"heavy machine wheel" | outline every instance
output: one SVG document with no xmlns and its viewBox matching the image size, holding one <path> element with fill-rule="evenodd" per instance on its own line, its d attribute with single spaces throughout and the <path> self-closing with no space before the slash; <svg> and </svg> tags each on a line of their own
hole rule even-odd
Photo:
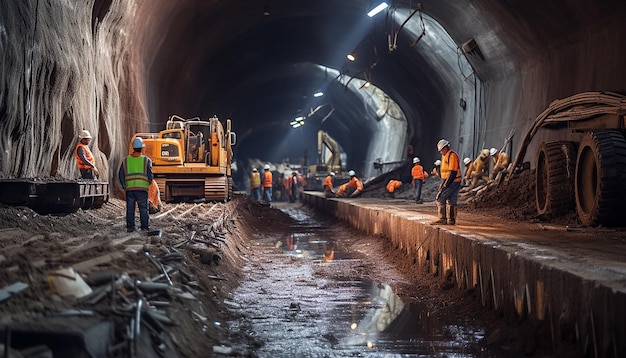
<svg viewBox="0 0 626 358">
<path fill-rule="evenodd" d="M 536 186 L 535 191 L 537 211 L 539 215 L 556 217 L 574 210 L 575 206 L 574 181 L 575 177 L 576 149 L 575 143 L 557 141 L 542 143 L 537 153 Z"/>
<path fill-rule="evenodd" d="M 622 207 L 626 193 L 626 141 L 622 133 L 617 130 L 600 130 L 585 133 L 580 143 L 577 158 L 575 181 L 575 195 L 578 215 L 583 225 L 590 226 L 602 225 L 607 226 L 613 226 L 620 225 L 623 220 Z"/>
</svg>

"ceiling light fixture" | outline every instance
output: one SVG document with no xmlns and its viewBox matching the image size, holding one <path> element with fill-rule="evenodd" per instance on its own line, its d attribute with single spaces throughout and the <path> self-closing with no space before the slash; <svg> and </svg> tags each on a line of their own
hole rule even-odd
<svg viewBox="0 0 626 358">
<path fill-rule="evenodd" d="M 383 1 L 374 7 L 370 10 L 369 10 L 367 14 L 369 17 L 373 17 L 385 9 L 389 6 L 387 2 Z"/>
<path fill-rule="evenodd" d="M 355 53 L 351 53 L 346 56 L 348 60 L 353 61 L 357 60 L 356 59 Z"/>
<path fill-rule="evenodd" d="M 297 128 L 304 125 L 305 116 L 300 116 L 298 117 L 297 117 L 292 121 L 289 123 L 293 128 Z"/>
<path fill-rule="evenodd" d="M 317 98 L 320 97 L 321 97 L 325 94 L 321 91 L 319 91 L 313 94 L 313 96 Z"/>
</svg>

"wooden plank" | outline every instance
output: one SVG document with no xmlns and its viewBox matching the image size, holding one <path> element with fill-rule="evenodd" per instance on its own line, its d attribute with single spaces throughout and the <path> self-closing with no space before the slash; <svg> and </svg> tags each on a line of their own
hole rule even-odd
<svg viewBox="0 0 626 358">
<path fill-rule="evenodd" d="M 72 266 L 76 271 L 85 271 L 92 268 L 92 267 L 107 263 L 124 256 L 124 252 L 116 252 L 118 251 L 112 253 L 101 256 L 88 260 L 78 263 Z"/>
</svg>

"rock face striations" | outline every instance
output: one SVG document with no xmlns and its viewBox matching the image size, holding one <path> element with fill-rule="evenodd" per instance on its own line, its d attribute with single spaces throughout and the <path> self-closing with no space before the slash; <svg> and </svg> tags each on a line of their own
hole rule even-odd
<svg viewBox="0 0 626 358">
<path fill-rule="evenodd" d="M 128 15 L 133 13 L 133 2 L 112 1 L 107 8 L 101 1 L 50 2 L 35 0 L 10 0 L 0 2 L 0 127 L 0 178 L 60 178 L 71 179 L 79 177 L 73 152 L 79 131 L 86 128 L 93 134 L 92 149 L 101 178 L 112 182 L 121 159 L 127 152 L 129 134 L 140 129 L 139 123 L 147 123 L 146 117 L 135 95 L 138 71 L 134 70 L 135 56 L 131 52 L 133 39 L 126 35 L 132 31 Z"/>
</svg>

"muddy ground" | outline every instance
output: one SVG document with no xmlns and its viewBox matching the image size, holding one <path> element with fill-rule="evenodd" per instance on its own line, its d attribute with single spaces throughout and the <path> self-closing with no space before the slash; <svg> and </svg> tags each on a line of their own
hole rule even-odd
<svg viewBox="0 0 626 358">
<path fill-rule="evenodd" d="M 114 322 L 115 332 L 109 341 L 117 350 L 115 356 L 124 356 L 136 348 L 129 341 L 129 333 L 136 322 L 132 318 L 141 297 L 143 324 L 152 326 L 140 332 L 150 331 L 152 338 L 144 341 L 138 337 L 136 341 L 154 347 L 155 355 L 190 357 L 212 356 L 214 349 L 229 351 L 231 346 L 240 347 L 230 353 L 237 356 L 255 356 L 254 347 L 264 344 L 248 334 L 233 335 L 224 324 L 237 316 L 224 305 L 224 301 L 243 278 L 242 267 L 254 254 L 254 237 L 288 231 L 294 220 L 282 211 L 240 196 L 230 203 L 180 204 L 165 204 L 162 211 L 151 216 L 152 230 L 161 229 L 160 235 L 150 236 L 140 232 L 126 233 L 124 218 L 124 202 L 115 198 L 98 210 L 88 210 L 62 216 L 40 215 L 27 208 L 0 206 L 0 289 L 17 282 L 25 283 L 28 287 L 0 303 L 0 326 L 38 325 L 44 327 L 56 317 L 68 318 L 70 308 L 82 312 L 71 311 L 72 317 L 90 312 L 92 316 Z M 488 328 L 486 343 L 499 347 L 511 355 L 557 356 L 563 352 L 553 352 L 549 342 L 543 340 L 542 327 L 532 327 L 536 334 L 528 336 L 528 322 L 507 323 L 507 319 L 482 308 L 474 292 L 456 289 L 449 277 L 434 277 L 417 268 L 380 237 L 365 237 L 355 232 L 356 239 L 342 244 L 345 251 L 367 256 L 371 260 L 391 265 L 402 272 L 409 284 L 401 286 L 397 294 L 401 297 L 427 297 L 435 305 L 443 307 L 452 315 L 472 317 Z M 534 214 L 534 193 L 528 172 L 478 198 L 465 197 L 462 209 L 480 211 L 501 218 L 530 222 L 541 220 Z M 84 293 L 74 290 L 63 292 L 55 283 L 59 275 L 52 274 L 62 268 L 74 268 L 95 293 L 76 298 Z M 438 183 L 432 179 L 425 185 L 423 200 L 433 200 Z M 412 198 L 411 185 L 406 185 L 395 197 Z M 93 296 L 120 281 L 126 282 L 115 287 L 114 294 L 109 291 L 98 299 Z M 139 288 L 140 283 L 157 283 L 168 287 Z M 385 271 L 371 270 L 373 279 L 385 277 Z M 167 316 L 153 322 L 160 312 Z M 368 195 L 385 195 L 383 190 Z M 345 225 L 341 230 L 353 230 Z"/>
</svg>

